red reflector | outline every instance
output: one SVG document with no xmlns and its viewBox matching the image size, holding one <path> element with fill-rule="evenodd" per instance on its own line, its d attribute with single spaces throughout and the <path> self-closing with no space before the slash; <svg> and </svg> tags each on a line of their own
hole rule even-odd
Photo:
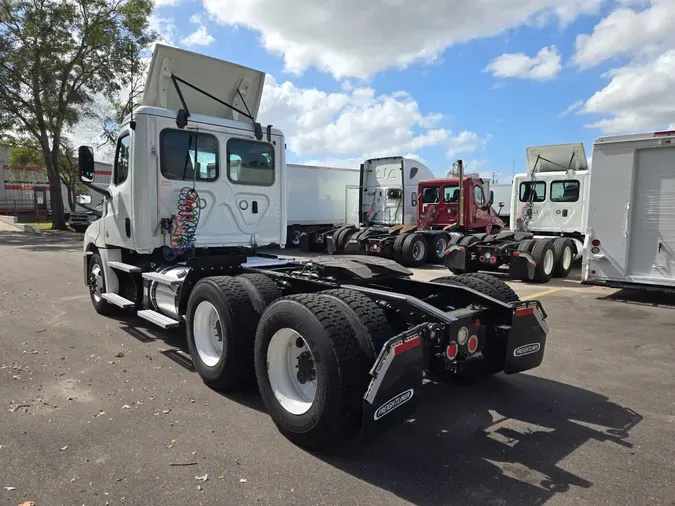
<svg viewBox="0 0 675 506">
<path fill-rule="evenodd" d="M 490 263 L 492 264 L 496 264 L 497 260 L 496 257 L 491 257 L 490 259 Z"/>
<path fill-rule="evenodd" d="M 498 248 L 494 248 L 494 252 L 499 252 L 499 249 Z"/>
<path fill-rule="evenodd" d="M 482 247 L 478 247 L 477 250 L 478 251 L 482 251 Z"/>
<path fill-rule="evenodd" d="M 485 262 L 485 258 L 484 256 L 480 256 L 479 260 L 482 262 Z"/>
<path fill-rule="evenodd" d="M 516 310 L 515 315 L 515 316 L 519 317 L 534 314 L 534 308 L 532 307 L 530 308 L 523 308 Z"/>
<path fill-rule="evenodd" d="M 469 338 L 467 345 L 467 346 L 469 353 L 473 353 L 477 350 L 478 346 L 478 340 L 477 336 L 473 335 Z"/>
<path fill-rule="evenodd" d="M 521 254 L 517 251 L 513 253 L 514 258 L 515 257 L 519 257 L 520 255 Z"/>
<path fill-rule="evenodd" d="M 598 239 L 594 239 L 592 242 L 592 245 L 597 247 L 598 246 L 600 245 L 600 241 Z"/>
<path fill-rule="evenodd" d="M 415 336 L 415 337 L 407 341 L 405 341 L 394 348 L 394 355 L 398 355 L 418 346 L 420 344 L 421 340 L 419 336 Z"/>
<path fill-rule="evenodd" d="M 591 274 L 595 275 L 597 273 L 595 272 L 597 271 L 593 270 L 592 269 Z"/>
<path fill-rule="evenodd" d="M 376 248 L 377 252 L 381 252 L 381 248 L 379 246 Z"/>
<path fill-rule="evenodd" d="M 465 248 L 464 247 L 460 247 L 459 250 L 460 251 L 464 252 L 465 250 Z"/>
<path fill-rule="evenodd" d="M 457 355 L 458 351 L 458 346 L 456 342 L 453 342 L 447 347 L 446 352 L 447 358 L 451 360 L 454 360 Z"/>
</svg>

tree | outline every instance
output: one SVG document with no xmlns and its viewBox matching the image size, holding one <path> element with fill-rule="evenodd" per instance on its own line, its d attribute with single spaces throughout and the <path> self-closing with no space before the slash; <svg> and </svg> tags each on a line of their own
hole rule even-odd
<svg viewBox="0 0 675 506">
<path fill-rule="evenodd" d="M 91 108 L 96 96 L 114 97 L 129 81 L 127 74 L 129 53 L 139 54 L 137 48 L 146 48 L 157 36 L 149 27 L 149 19 L 153 6 L 152 0 L 0 0 L 0 112 L 0 128 L 6 136 L 8 128 L 13 133 L 24 133 L 34 140 L 42 155 L 51 189 L 60 189 L 64 130 L 74 125 L 82 118 L 95 115 Z M 66 225 L 61 191 L 50 191 L 54 229 L 65 229 Z"/>
</svg>

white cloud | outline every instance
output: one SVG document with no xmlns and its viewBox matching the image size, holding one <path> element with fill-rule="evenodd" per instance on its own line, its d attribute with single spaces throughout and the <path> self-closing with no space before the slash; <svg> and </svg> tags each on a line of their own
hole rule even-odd
<svg viewBox="0 0 675 506">
<path fill-rule="evenodd" d="M 347 92 L 328 93 L 315 89 L 299 88 L 289 81 L 279 83 L 274 77 L 267 75 L 259 116 L 259 120 L 264 124 L 272 124 L 282 130 L 286 136 L 288 149 L 307 162 L 352 167 L 357 166 L 366 158 L 382 156 L 419 156 L 414 153 L 423 148 L 452 145 L 454 149 L 469 149 L 474 145 L 479 146 L 485 141 L 473 132 L 463 132 L 454 138 L 451 131 L 438 125 L 443 116 L 435 113 L 425 114 L 421 111 L 418 104 L 408 93 L 398 92 L 387 95 L 377 95 L 372 88 L 354 88 Z"/>
<path fill-rule="evenodd" d="M 492 138 L 492 134 L 487 134 L 485 137 L 481 138 L 477 133 L 469 131 L 462 131 L 457 135 L 449 139 L 447 154 L 446 152 L 447 157 L 453 157 L 460 153 L 472 153 L 484 145 Z"/>
<path fill-rule="evenodd" d="M 155 8 L 174 6 L 175 6 L 179 4 L 184 0 L 155 0 L 154 4 Z"/>
<path fill-rule="evenodd" d="M 204 0 L 204 5 L 210 15 L 222 24 L 247 27 L 259 33 L 262 45 L 270 52 L 283 55 L 286 70 L 298 74 L 313 66 L 333 74 L 336 78 L 351 77 L 367 78 L 388 67 L 404 67 L 415 62 L 427 63 L 438 61 L 443 51 L 451 45 L 498 34 L 506 30 L 528 23 L 535 17 L 548 14 L 566 24 L 583 14 L 596 12 L 601 0 L 477 0 L 470 2 L 439 0 L 379 0 L 369 3 L 366 9 L 359 0 L 345 0 L 341 1 L 317 0 Z"/>
<path fill-rule="evenodd" d="M 174 19 L 170 17 L 160 17 L 152 13 L 149 19 L 150 27 L 159 34 L 159 38 L 158 43 L 169 45 L 174 45 L 177 29 Z"/>
<path fill-rule="evenodd" d="M 675 87 L 675 49 L 666 52 L 652 62 L 645 64 L 632 64 L 613 70 L 610 74 L 611 80 L 607 86 L 597 92 L 586 101 L 580 113 L 590 113 L 610 116 L 587 125 L 593 128 L 598 128 L 604 133 L 633 132 L 650 129 L 657 129 L 667 126 L 675 116 L 675 96 L 672 91 Z"/>
<path fill-rule="evenodd" d="M 576 51 L 572 58 L 573 62 L 583 69 L 595 66 L 608 59 L 620 56 L 632 56 L 639 55 L 646 56 L 658 54 L 675 46 L 675 6 L 671 0 L 653 0 L 648 8 L 640 11 L 625 7 L 620 7 L 613 11 L 596 25 L 591 34 L 579 34 L 576 39 Z M 646 2 L 623 2 L 639 5 Z"/>
<path fill-rule="evenodd" d="M 190 46 L 207 46 L 214 42 L 215 38 L 209 34 L 207 29 L 204 25 L 200 25 L 194 32 L 187 36 L 181 39 L 181 43 Z"/>
<path fill-rule="evenodd" d="M 557 115 L 559 117 L 564 117 L 573 112 L 577 110 L 582 106 L 583 106 L 584 102 L 583 100 L 578 100 L 569 106 L 562 112 Z"/>
<path fill-rule="evenodd" d="M 560 54 L 555 46 L 543 47 L 534 57 L 530 57 L 523 53 L 505 53 L 493 59 L 484 70 L 492 73 L 494 78 L 516 78 L 543 81 L 553 79 L 559 72 L 562 68 Z"/>
</svg>

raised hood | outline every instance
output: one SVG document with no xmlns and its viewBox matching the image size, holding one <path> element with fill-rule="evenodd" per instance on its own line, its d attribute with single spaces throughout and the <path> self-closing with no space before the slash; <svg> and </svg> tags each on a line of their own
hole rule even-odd
<svg viewBox="0 0 675 506">
<path fill-rule="evenodd" d="M 142 101 L 142 105 L 178 110 L 184 108 L 171 79 L 172 74 L 181 79 L 231 105 L 244 112 L 248 109 L 253 117 L 257 117 L 263 89 L 265 75 L 263 72 L 225 61 L 169 46 L 157 44 L 154 49 L 148 73 Z M 191 114 L 199 114 L 241 121 L 246 119 L 240 114 L 182 83 L 178 83 L 188 108 Z M 243 96 L 246 106 L 239 95 Z"/>
<path fill-rule="evenodd" d="M 588 163 L 584 147 L 582 143 L 572 143 L 566 144 L 530 147 L 526 149 L 527 165 L 528 173 L 534 172 L 555 172 L 566 171 L 568 167 L 572 170 L 588 170 Z"/>
</svg>

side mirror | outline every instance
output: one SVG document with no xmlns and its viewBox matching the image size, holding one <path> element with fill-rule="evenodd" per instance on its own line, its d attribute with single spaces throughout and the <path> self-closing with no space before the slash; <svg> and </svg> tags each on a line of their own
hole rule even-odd
<svg viewBox="0 0 675 506">
<path fill-rule="evenodd" d="M 91 204 L 92 200 L 92 196 L 89 194 L 76 194 L 75 199 L 77 204 L 84 204 L 86 205 Z"/>
<path fill-rule="evenodd" d="M 85 183 L 93 183 L 94 179 L 94 153 L 92 148 L 88 146 L 80 146 L 78 150 L 78 165 L 80 177 L 80 180 Z"/>
<path fill-rule="evenodd" d="M 491 190 L 489 193 L 488 205 L 491 206 L 493 205 L 494 201 L 494 192 Z"/>
</svg>

